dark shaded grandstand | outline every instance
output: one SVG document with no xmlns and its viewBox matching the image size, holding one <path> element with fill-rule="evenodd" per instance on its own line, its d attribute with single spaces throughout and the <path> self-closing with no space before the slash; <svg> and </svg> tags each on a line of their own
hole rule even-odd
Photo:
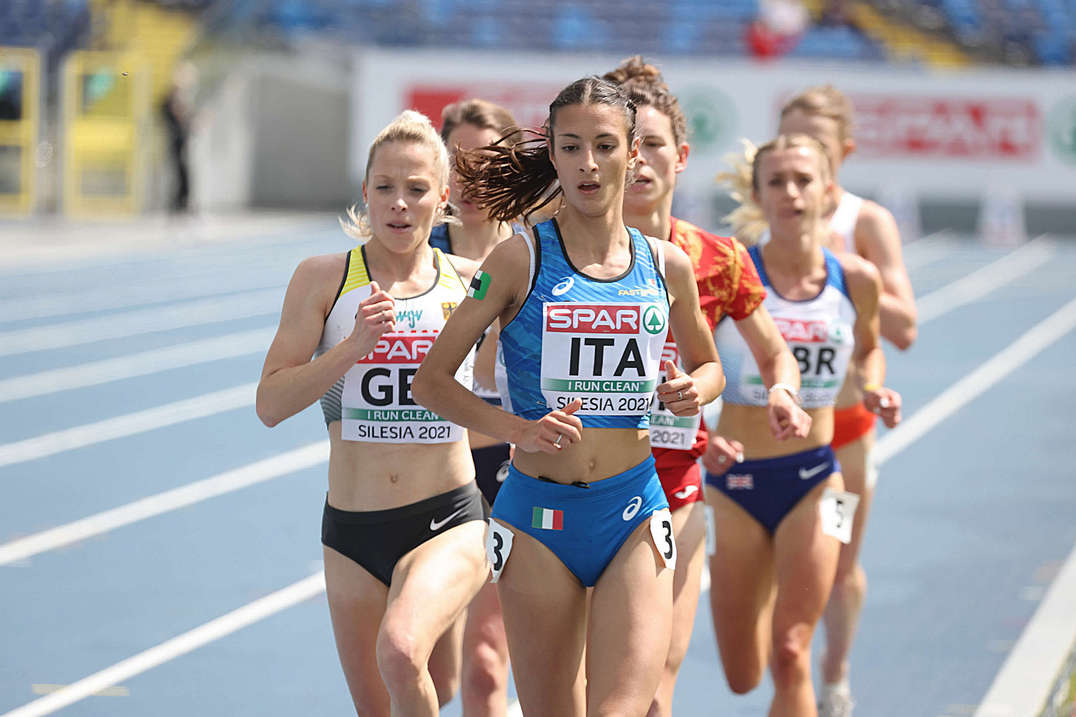
<svg viewBox="0 0 1076 717">
<path fill-rule="evenodd" d="M 342 42 L 388 46 L 458 47 L 539 51 L 583 51 L 677 55 L 744 55 L 752 52 L 749 36 L 752 23 L 763 13 L 759 0 L 671 0 L 648 3 L 600 0 L 157 0 L 156 5 L 199 14 L 204 30 L 211 35 L 287 39 L 313 34 Z M 1016 65 L 1072 65 L 1076 40 L 1076 0 L 807 0 L 814 22 L 800 35 L 783 44 L 781 51 L 794 57 L 878 61 L 906 59 L 889 25 L 912 29 L 968 55 L 970 61 Z M 0 3 L 0 44 L 41 48 L 51 62 L 67 48 L 92 46 L 94 39 L 94 10 L 107 11 L 108 3 L 85 0 L 6 0 Z"/>
</svg>

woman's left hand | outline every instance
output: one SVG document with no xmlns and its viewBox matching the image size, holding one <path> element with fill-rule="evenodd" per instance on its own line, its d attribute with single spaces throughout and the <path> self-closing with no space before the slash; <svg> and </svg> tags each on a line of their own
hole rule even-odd
<svg viewBox="0 0 1076 717">
<path fill-rule="evenodd" d="M 865 391 L 863 395 L 863 401 L 866 408 L 880 417 L 888 428 L 894 428 L 901 421 L 901 397 L 899 393 L 886 387 L 880 387 Z"/>
<path fill-rule="evenodd" d="M 790 394 L 783 390 L 775 390 L 770 393 L 768 408 L 768 415 L 771 431 L 775 438 L 782 441 L 792 437 L 801 438 L 808 436 L 812 423 L 812 418 L 795 402 Z"/>
<path fill-rule="evenodd" d="M 657 387 L 658 396 L 667 410 L 678 416 L 692 416 L 698 414 L 701 408 L 693 377 L 688 374 L 682 373 L 672 361 L 665 360 L 666 381 Z"/>
</svg>

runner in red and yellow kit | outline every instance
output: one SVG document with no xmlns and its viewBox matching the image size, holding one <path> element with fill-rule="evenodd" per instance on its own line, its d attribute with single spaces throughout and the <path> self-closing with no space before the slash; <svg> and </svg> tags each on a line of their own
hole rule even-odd
<svg viewBox="0 0 1076 717">
<path fill-rule="evenodd" d="M 761 305 L 766 293 L 745 248 L 733 238 L 720 237 L 670 215 L 677 174 L 684 170 L 689 152 L 684 114 L 657 69 L 635 56 L 604 77 L 623 86 L 637 107 L 637 134 L 641 142 L 634 181 L 624 196 L 624 222 L 651 236 L 668 239 L 684 250 L 692 261 L 699 290 L 701 309 L 712 332 L 726 316 L 734 320 L 759 364 L 763 379 L 770 390 L 770 421 L 775 437 L 806 436 L 811 422 L 794 400 L 799 388 L 799 369 L 772 319 Z M 660 404 L 651 417 L 651 440 L 658 473 L 672 512 L 679 560 L 675 571 L 673 629 L 662 680 L 648 715 L 671 715 L 672 696 L 679 667 L 687 651 L 699 595 L 706 529 L 704 497 L 697 460 L 707 448 L 706 432 L 695 422 L 683 421 L 662 410 Z M 675 356 L 675 344 L 666 344 L 666 355 Z"/>
</svg>

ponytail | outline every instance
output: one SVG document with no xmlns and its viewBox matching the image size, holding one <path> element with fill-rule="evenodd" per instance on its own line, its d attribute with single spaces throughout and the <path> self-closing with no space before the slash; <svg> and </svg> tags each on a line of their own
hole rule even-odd
<svg viewBox="0 0 1076 717">
<path fill-rule="evenodd" d="M 455 158 L 455 170 L 464 189 L 464 196 L 485 210 L 491 219 L 506 222 L 522 217 L 547 205 L 561 193 L 556 171 L 550 159 L 547 134 L 530 130 L 521 131 L 535 137 L 510 143 L 509 139 L 518 135 L 521 130 L 514 130 L 492 145 L 469 151 L 457 151 Z"/>
</svg>

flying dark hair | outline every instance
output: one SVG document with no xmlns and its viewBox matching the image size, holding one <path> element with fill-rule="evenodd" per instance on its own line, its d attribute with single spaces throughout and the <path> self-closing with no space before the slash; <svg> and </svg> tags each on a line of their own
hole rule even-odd
<svg viewBox="0 0 1076 717">
<path fill-rule="evenodd" d="M 492 145 L 455 153 L 455 168 L 463 188 L 463 195 L 484 209 L 492 220 L 510 221 L 541 208 L 553 201 L 562 191 L 557 182 L 557 174 L 549 155 L 549 143 L 553 135 L 557 110 L 568 106 L 601 104 L 623 108 L 629 144 L 634 137 L 636 108 L 626 92 L 618 85 L 593 75 L 576 81 L 564 88 L 550 104 L 546 130 L 524 130 L 531 137 L 512 143 L 507 135 Z"/>
</svg>

